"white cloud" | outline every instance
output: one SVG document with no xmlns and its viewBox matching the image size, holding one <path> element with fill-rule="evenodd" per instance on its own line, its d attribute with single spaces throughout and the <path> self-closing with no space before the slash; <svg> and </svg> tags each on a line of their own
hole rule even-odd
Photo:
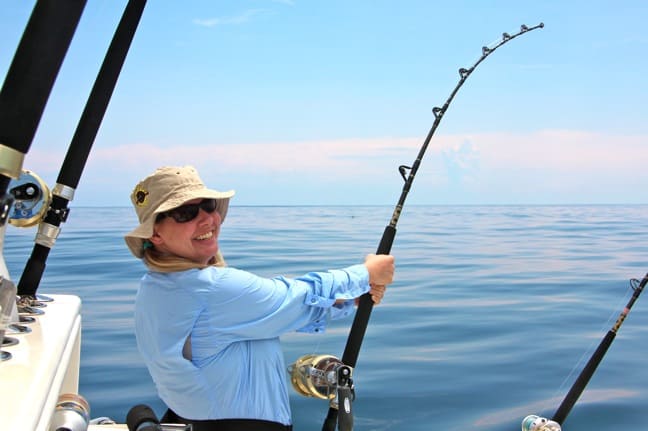
<svg viewBox="0 0 648 431">
<path fill-rule="evenodd" d="M 433 138 L 416 177 L 416 194 L 427 203 L 584 203 L 646 202 L 645 186 L 648 182 L 648 172 L 644 167 L 648 154 L 648 136 L 616 135 L 568 130 L 545 130 L 528 133 L 498 133 L 443 135 Z M 224 178 L 253 186 L 260 197 L 273 193 L 295 194 L 297 189 L 313 190 L 326 185 L 327 201 L 348 201 L 351 189 L 379 191 L 402 186 L 396 169 L 400 165 L 411 165 L 420 150 L 422 139 L 401 137 L 327 140 L 318 141 L 250 143 L 235 145 L 211 144 L 162 147 L 144 143 L 105 148 L 97 147 L 88 160 L 85 176 L 97 183 L 123 184 L 128 189 L 141 178 L 159 166 L 191 164 L 197 167 L 208 183 L 222 184 Z M 58 168 L 63 156 L 43 150 L 34 150 L 28 154 L 25 166 L 44 177 Z M 290 191 L 278 191 L 277 186 L 290 184 Z"/>
<path fill-rule="evenodd" d="M 193 19 L 194 24 L 205 27 L 213 27 L 219 25 L 234 25 L 246 23 L 250 21 L 252 17 L 268 11 L 265 9 L 249 9 L 244 11 L 237 15 L 225 17 L 217 17 L 202 19 Z"/>
</svg>

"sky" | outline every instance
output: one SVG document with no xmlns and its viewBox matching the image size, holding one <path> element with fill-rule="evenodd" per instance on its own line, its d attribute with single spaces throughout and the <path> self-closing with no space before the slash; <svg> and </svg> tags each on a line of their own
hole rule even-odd
<svg viewBox="0 0 648 431">
<path fill-rule="evenodd" d="M 237 191 L 231 205 L 396 205 L 404 184 L 397 166 L 412 165 L 433 123 L 432 108 L 443 105 L 459 81 L 458 68 L 472 66 L 486 47 L 500 41 L 503 33 L 515 34 L 523 23 L 530 27 L 544 22 L 544 28 L 525 33 L 497 49 L 482 62 L 457 93 L 432 138 L 407 197 L 408 204 L 443 205 L 648 204 L 648 134 L 647 107 L 648 35 L 645 31 L 648 3 L 643 0 L 611 1 L 583 0 L 397 0 L 213 0 L 157 1 L 148 2 L 71 206 L 130 206 L 129 195 L 137 182 L 162 165 L 194 165 L 210 188 Z M 126 1 L 122 0 L 88 0 L 23 167 L 35 172 L 52 188 Z M 35 2 L 23 0 L 0 0 L 0 71 L 3 81 Z"/>
</svg>

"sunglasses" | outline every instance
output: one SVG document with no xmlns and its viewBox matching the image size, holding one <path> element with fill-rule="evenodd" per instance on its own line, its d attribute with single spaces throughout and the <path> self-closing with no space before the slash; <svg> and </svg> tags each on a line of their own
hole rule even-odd
<svg viewBox="0 0 648 431">
<path fill-rule="evenodd" d="M 167 217 L 171 217 L 178 223 L 186 223 L 195 219 L 198 215 L 200 209 L 210 214 L 216 210 L 217 204 L 215 199 L 205 199 L 200 202 L 193 204 L 186 204 L 178 207 L 158 214 L 155 221 L 157 223 Z"/>
</svg>

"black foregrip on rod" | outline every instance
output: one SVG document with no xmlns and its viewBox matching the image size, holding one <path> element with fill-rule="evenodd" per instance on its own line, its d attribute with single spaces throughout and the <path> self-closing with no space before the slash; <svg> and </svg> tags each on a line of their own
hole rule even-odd
<svg viewBox="0 0 648 431">
<path fill-rule="evenodd" d="M 24 154 L 28 152 L 61 65 L 66 54 L 86 3 L 86 0 L 39 0 L 35 5 L 9 69 L 0 93 L 0 143 Z"/>
<path fill-rule="evenodd" d="M 90 94 L 58 176 L 57 182 L 73 188 L 77 187 L 92 146 L 106 111 L 142 14 L 147 0 L 130 0 L 125 9 L 107 52 Z"/>
<path fill-rule="evenodd" d="M 615 337 L 616 333 L 610 330 L 603 339 L 594 353 L 582 371 L 563 401 L 551 419 L 562 425 L 567 416 L 579 398 L 609 348 Z"/>
<path fill-rule="evenodd" d="M 395 238 L 396 232 L 396 228 L 391 225 L 386 226 L 377 250 L 376 254 L 389 254 L 391 250 Z"/>
<path fill-rule="evenodd" d="M 43 274 L 46 267 L 46 260 L 50 250 L 50 248 L 36 243 L 30 257 L 26 264 L 26 268 L 22 274 L 17 287 L 17 294 L 20 296 L 31 296 L 35 295 Z"/>
<path fill-rule="evenodd" d="M 363 339 L 369 320 L 373 306 L 373 302 L 370 295 L 367 293 L 360 297 L 359 302 L 342 358 L 343 363 L 351 367 L 355 367 Z M 385 229 L 377 250 L 376 254 L 389 254 L 396 234 L 396 228 L 388 224 Z"/>
</svg>

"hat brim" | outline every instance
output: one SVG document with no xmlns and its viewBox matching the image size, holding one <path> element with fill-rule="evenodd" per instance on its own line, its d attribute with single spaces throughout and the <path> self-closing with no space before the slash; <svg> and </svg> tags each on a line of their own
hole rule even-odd
<svg viewBox="0 0 648 431">
<path fill-rule="evenodd" d="M 153 216 L 148 218 L 125 236 L 125 241 L 129 249 L 134 256 L 141 259 L 144 251 L 143 244 L 145 240 L 153 236 L 155 220 L 155 215 L 178 207 L 186 203 L 195 199 L 215 199 L 217 203 L 216 210 L 219 214 L 221 218 L 221 223 L 225 220 L 229 205 L 230 198 L 234 196 L 235 192 L 233 190 L 222 192 L 205 188 L 203 189 L 186 192 L 167 200 L 158 206 L 153 212 Z"/>
</svg>

